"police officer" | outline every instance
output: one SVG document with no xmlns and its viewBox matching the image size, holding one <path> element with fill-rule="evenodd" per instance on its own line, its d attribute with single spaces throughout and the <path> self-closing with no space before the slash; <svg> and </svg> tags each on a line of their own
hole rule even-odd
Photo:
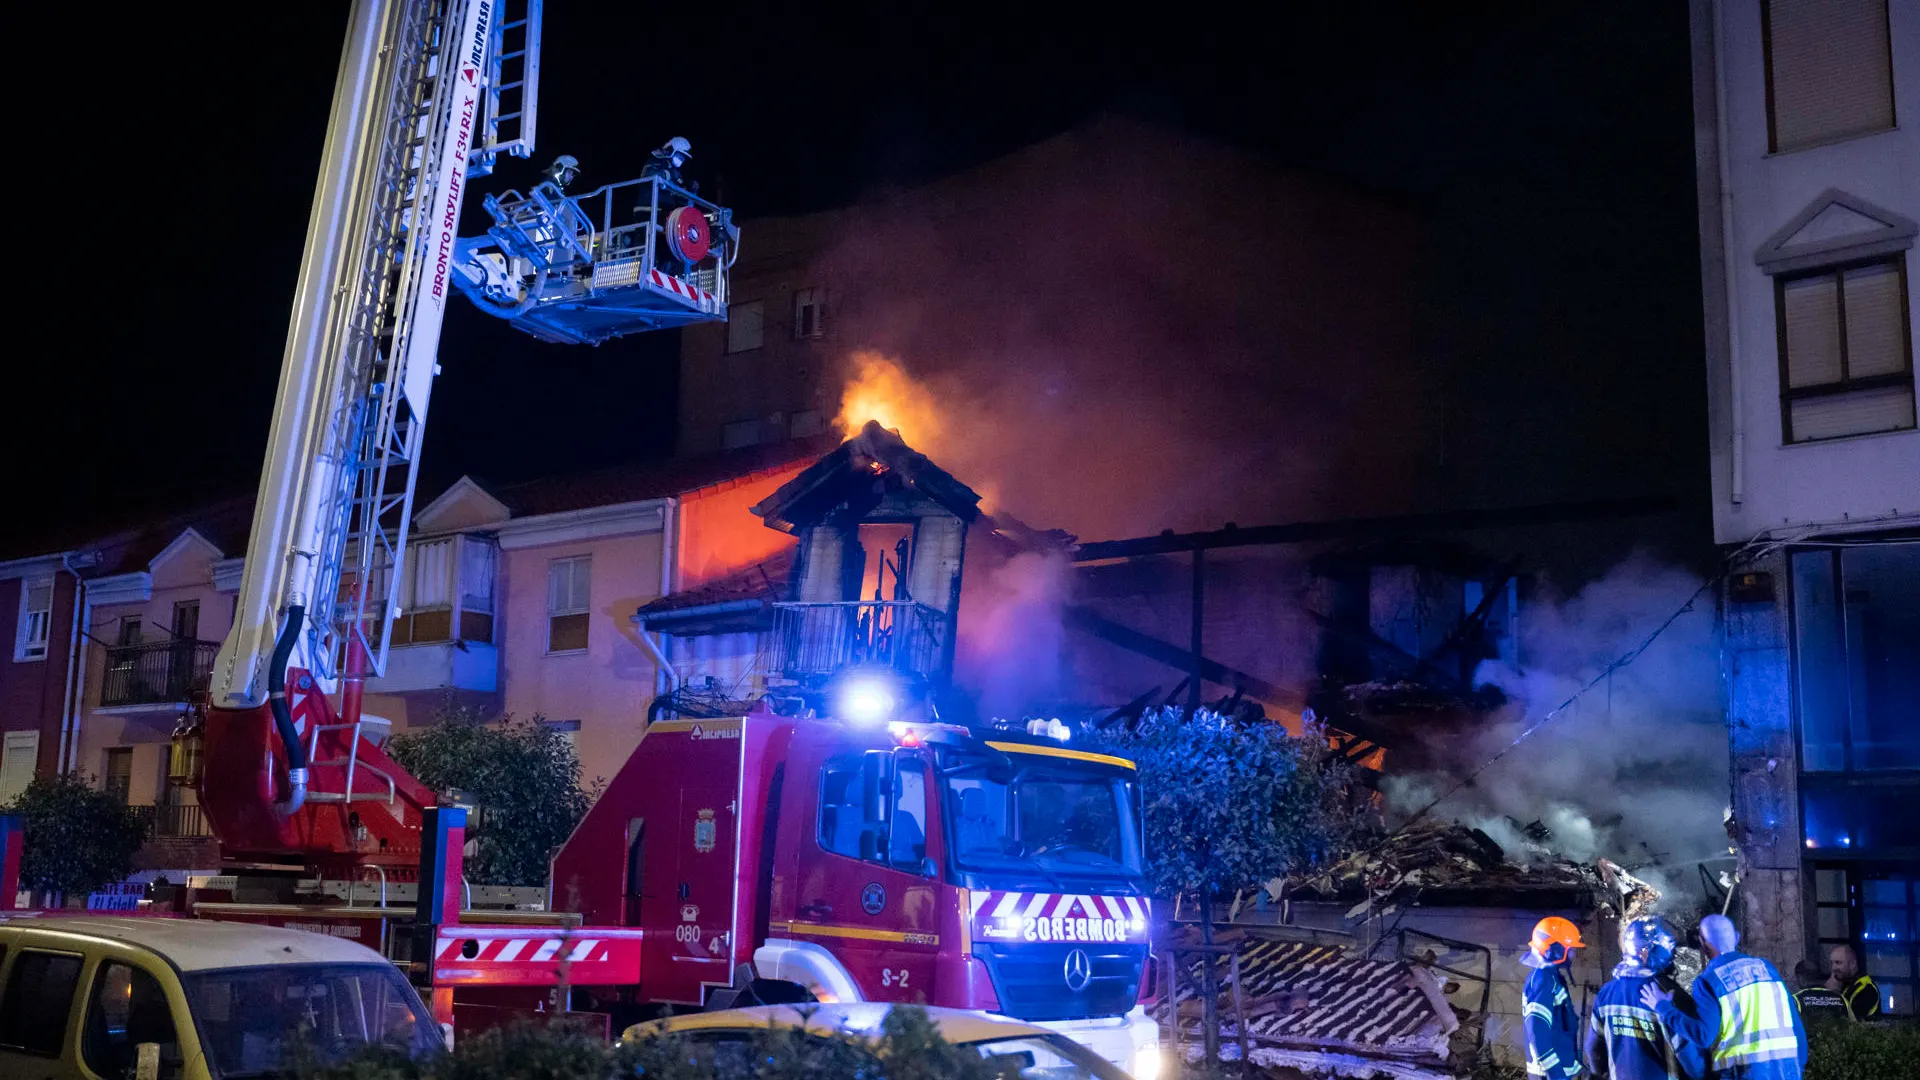
<svg viewBox="0 0 1920 1080">
<path fill-rule="evenodd" d="M 1594 1076 L 1625 1080 L 1679 1080 L 1704 1074 L 1704 1059 L 1694 1052 L 1682 1059 L 1654 1010 L 1641 1001 L 1641 989 L 1657 983 L 1669 992 L 1678 990 L 1677 998 L 1685 1011 L 1692 1012 L 1691 997 L 1673 985 L 1669 976 L 1678 939 L 1666 922 L 1654 915 L 1631 920 L 1620 931 L 1621 962 L 1613 969 L 1612 977 L 1595 996 L 1585 1039 L 1585 1062 Z"/>
<path fill-rule="evenodd" d="M 1573 949 L 1585 947 L 1576 926 L 1562 917 L 1542 918 L 1533 931 L 1527 952 L 1521 956 L 1521 963 L 1534 969 L 1523 987 L 1523 1019 L 1527 1042 L 1527 1074 L 1547 1080 L 1572 1080 L 1583 1070 L 1578 1046 L 1579 1016 L 1572 1002 L 1568 972 Z"/>
<path fill-rule="evenodd" d="M 1840 995 L 1850 1016 L 1857 1021 L 1877 1018 L 1881 1012 L 1881 995 L 1876 983 L 1862 971 L 1858 953 L 1851 944 L 1841 944 L 1833 947 L 1830 953 L 1831 971 L 1826 986 Z"/>
<path fill-rule="evenodd" d="M 1800 988 L 1793 994 L 1801 1010 L 1803 1022 L 1810 1031 L 1831 1024 L 1847 1022 L 1850 1018 L 1845 1002 L 1841 995 L 1826 985 L 1826 979 L 1821 973 L 1818 965 L 1804 958 L 1795 965 L 1795 981 Z"/>
<path fill-rule="evenodd" d="M 1674 1004 L 1671 993 L 1655 983 L 1641 988 L 1642 1003 L 1653 1008 L 1681 1054 L 1700 1052 L 1716 1080 L 1801 1080 L 1807 1057 L 1807 1039 L 1799 1012 L 1785 983 L 1768 961 L 1738 952 L 1739 935 L 1729 918 L 1712 913 L 1699 924 L 1703 950 L 1710 959 L 1691 989 L 1697 1016 L 1688 1016 Z"/>
</svg>

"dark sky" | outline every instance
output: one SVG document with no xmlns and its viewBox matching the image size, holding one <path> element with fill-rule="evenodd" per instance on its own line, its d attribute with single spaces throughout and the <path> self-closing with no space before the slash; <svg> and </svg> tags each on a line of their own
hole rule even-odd
<svg viewBox="0 0 1920 1080">
<path fill-rule="evenodd" d="M 1309 5 L 1247 23 L 1167 6 L 1154 15 L 1048 16 L 1032 5 L 971 5 L 940 20 L 887 5 L 826 15 L 818 4 L 772 14 L 726 4 L 686 7 L 556 0 L 548 4 L 537 161 L 510 164 L 478 190 L 520 186 L 556 152 L 580 157 L 585 187 L 637 174 L 649 149 L 677 133 L 693 141 L 696 178 L 746 215 L 815 209 L 953 170 L 1058 132 L 1105 108 L 1154 120 L 1408 201 L 1423 217 L 1420 353 L 1457 388 L 1447 404 L 1448 457 L 1463 479 L 1461 501 L 1492 505 L 1564 497 L 1678 491 L 1693 498 L 1706 479 L 1685 8 L 1677 3 Z M 2 436 L 18 490 L 0 545 L 14 554 L 45 530 L 89 527 L 250 487 L 260 463 L 347 5 L 250 5 L 225 28 L 154 5 L 49 31 L 47 40 L 88 40 L 95 55 L 166 58 L 128 86 L 140 97 L 83 141 L 52 111 L 34 140 L 91 190 L 68 206 L 108 256 L 71 269 L 88 291 L 53 343 L 10 363 L 25 379 Z M 673 336 L 655 335 L 590 349 L 541 345 L 456 301 L 448 321 L 426 455 L 428 478 L 464 471 L 504 479 L 657 454 L 672 447 Z"/>
</svg>

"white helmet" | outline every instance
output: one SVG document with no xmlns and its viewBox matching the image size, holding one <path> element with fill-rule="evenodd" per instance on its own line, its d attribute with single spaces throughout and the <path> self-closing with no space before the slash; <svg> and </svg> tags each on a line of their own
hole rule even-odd
<svg viewBox="0 0 1920 1080">
<path fill-rule="evenodd" d="M 672 159 L 675 165 L 691 158 L 690 142 L 683 137 L 672 137 L 664 146 L 654 152 L 654 156 L 666 159 Z"/>
</svg>

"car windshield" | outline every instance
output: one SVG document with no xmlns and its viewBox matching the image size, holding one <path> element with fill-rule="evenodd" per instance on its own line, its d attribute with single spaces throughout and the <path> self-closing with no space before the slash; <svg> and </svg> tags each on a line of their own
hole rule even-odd
<svg viewBox="0 0 1920 1080">
<path fill-rule="evenodd" d="M 213 1075 L 226 1080 L 287 1075 L 293 1063 L 295 1047 L 305 1042 L 321 1062 L 337 1062 L 374 1043 L 418 1057 L 443 1049 L 442 1038 L 413 990 L 390 964 L 294 964 L 280 967 L 229 969 L 184 974 L 182 979 Z"/>
<path fill-rule="evenodd" d="M 1051 873 L 1134 873 L 1140 868 L 1139 845 L 1128 785 L 1119 778 L 1045 768 L 1027 768 L 1007 779 L 991 776 L 984 767 L 959 771 L 946 777 L 947 805 L 951 818 L 955 862 L 974 871 L 1038 867 Z"/>
<path fill-rule="evenodd" d="M 1014 1075 L 1026 1080 L 1127 1080 L 1126 1075 L 1113 1065 L 1063 1036 L 1039 1036 L 1035 1035 L 999 1039 L 969 1044 L 984 1057 L 1003 1069 L 1000 1075 Z M 1013 1067 L 1010 1074 L 1003 1068 L 1008 1065 Z"/>
</svg>

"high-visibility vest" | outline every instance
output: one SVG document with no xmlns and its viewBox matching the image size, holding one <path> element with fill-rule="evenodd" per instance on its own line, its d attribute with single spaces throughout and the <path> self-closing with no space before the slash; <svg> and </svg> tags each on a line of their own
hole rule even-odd
<svg viewBox="0 0 1920 1080">
<path fill-rule="evenodd" d="M 1849 1015 L 1856 1019 L 1865 1019 L 1877 1016 L 1881 1010 L 1879 987 L 1865 974 L 1859 976 L 1840 992 Z"/>
<path fill-rule="evenodd" d="M 1713 987 L 1719 1004 L 1721 1023 L 1711 1060 L 1715 1071 L 1723 1073 L 1741 1065 L 1799 1057 L 1799 1042 L 1794 1023 L 1794 1003 L 1788 989 L 1765 959 L 1738 955 L 1725 964 L 1709 968 L 1703 975 Z"/>
</svg>

